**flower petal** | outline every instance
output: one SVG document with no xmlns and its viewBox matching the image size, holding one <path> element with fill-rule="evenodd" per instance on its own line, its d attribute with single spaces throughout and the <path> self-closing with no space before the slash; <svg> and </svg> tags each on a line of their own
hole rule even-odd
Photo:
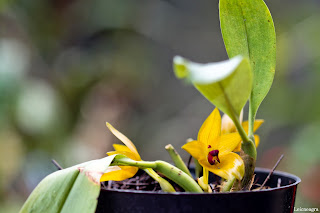
<svg viewBox="0 0 320 213">
<path fill-rule="evenodd" d="M 113 134 L 121 141 L 134 153 L 140 158 L 140 156 L 135 146 L 127 137 L 117 130 L 110 124 L 107 121 L 106 125 Z"/>
<path fill-rule="evenodd" d="M 239 180 L 243 179 L 244 171 L 244 165 L 243 161 L 239 155 L 235 153 L 230 153 L 223 155 L 219 156 L 219 158 L 221 163 L 218 163 L 214 165 L 210 165 L 207 160 L 200 160 L 199 162 L 203 167 L 207 169 L 211 172 L 223 178 L 228 180 L 234 177 Z"/>
<path fill-rule="evenodd" d="M 115 151 L 119 151 L 132 152 L 127 146 L 120 144 L 113 144 L 113 146 L 115 150 Z"/>
<path fill-rule="evenodd" d="M 117 166 L 115 167 L 119 167 L 119 169 L 115 168 L 113 168 L 109 169 L 110 168 L 110 166 L 107 170 L 106 173 L 103 174 L 100 180 L 100 182 L 112 180 L 115 181 L 121 181 L 132 177 L 137 173 L 138 169 L 137 167 L 127 166 Z M 108 169 L 110 170 L 109 171 L 108 173 Z"/>
<path fill-rule="evenodd" d="M 128 157 L 135 160 L 141 160 L 141 158 L 139 154 L 137 156 L 137 154 L 132 152 L 127 146 L 119 144 L 113 144 L 114 149 L 117 151 L 129 153 L 132 153 L 134 156 L 134 158 L 127 156 Z M 126 155 L 125 153 L 124 155 Z"/>
<path fill-rule="evenodd" d="M 219 156 L 228 153 L 232 152 L 241 142 L 242 140 L 238 132 L 234 133 L 232 133 L 223 135 L 219 138 L 218 143 Z"/>
<path fill-rule="evenodd" d="M 242 140 L 238 145 L 233 151 L 234 152 L 240 152 L 241 150 L 241 144 Z"/>
<path fill-rule="evenodd" d="M 205 121 L 202 125 L 199 131 L 198 136 L 198 140 L 206 145 L 208 145 L 209 142 L 213 143 L 217 140 L 215 140 L 221 133 L 221 117 L 218 108 L 215 108 L 213 111 Z"/>
<path fill-rule="evenodd" d="M 255 144 L 257 148 L 260 142 L 260 137 L 258 135 L 254 135 L 255 143 Z"/>
<path fill-rule="evenodd" d="M 262 119 L 257 119 L 256 121 L 255 119 L 254 126 L 254 131 L 253 129 L 254 133 L 262 124 L 263 122 L 264 124 L 264 120 Z M 243 123 L 242 121 L 242 126 L 247 134 L 248 132 L 248 121 L 244 121 Z"/>
<path fill-rule="evenodd" d="M 226 134 L 231 133 L 237 131 L 235 126 L 231 118 L 226 114 L 225 113 L 222 117 L 221 124 L 221 132 L 222 134 Z"/>
<path fill-rule="evenodd" d="M 206 145 L 198 141 L 194 140 L 194 141 L 189 142 L 182 146 L 182 150 L 183 149 L 189 153 L 191 155 L 198 160 L 201 159 L 206 159 L 207 153 L 206 154 L 207 148 L 206 150 Z"/>
</svg>

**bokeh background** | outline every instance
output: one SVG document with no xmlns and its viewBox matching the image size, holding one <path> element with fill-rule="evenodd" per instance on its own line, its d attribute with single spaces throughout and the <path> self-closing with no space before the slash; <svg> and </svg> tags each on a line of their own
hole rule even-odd
<svg viewBox="0 0 320 213">
<path fill-rule="evenodd" d="M 172 69 L 172 56 L 181 55 L 198 62 L 223 61 L 227 56 L 220 32 L 218 14 L 218 0 L 54 0 L 0 0 L 0 212 L 8 213 L 17 212 L 31 191 L 43 177 L 56 170 L 50 161 L 53 157 L 64 167 L 103 156 L 112 149 L 111 144 L 119 141 L 104 127 L 107 120 L 134 141 L 144 160 L 170 159 L 163 146 L 172 143 L 186 161 L 189 157 L 180 148 L 188 137 L 196 138 L 199 127 L 214 107 L 192 87 L 184 84 L 175 78 Z M 258 166 L 272 168 L 281 154 L 286 156 L 277 169 L 293 173 L 301 177 L 296 206 L 307 207 L 320 207 L 320 10 L 320 0 L 266 0 L 274 19 L 277 35 L 277 66 L 274 84 L 269 94 L 261 106 L 257 117 L 266 120 L 258 132 L 261 138 L 261 144 L 258 149 Z"/>
</svg>

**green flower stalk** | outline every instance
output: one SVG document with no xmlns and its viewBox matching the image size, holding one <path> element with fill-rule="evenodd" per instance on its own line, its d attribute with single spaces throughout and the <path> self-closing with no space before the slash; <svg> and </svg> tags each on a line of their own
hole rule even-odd
<svg viewBox="0 0 320 213">
<path fill-rule="evenodd" d="M 192 177 L 192 176 L 189 170 L 183 161 L 181 157 L 174 148 L 171 144 L 168 144 L 165 148 L 168 152 L 171 158 L 176 166 L 176 167 L 180 169 L 191 177 Z"/>
<path fill-rule="evenodd" d="M 196 192 L 201 193 L 203 192 L 199 185 L 197 184 L 193 178 L 192 178 L 187 174 L 181 170 L 166 162 L 162 161 L 136 161 L 131 159 L 124 156 L 119 155 L 118 154 L 113 161 L 112 165 L 115 166 L 133 166 L 142 169 L 150 168 L 155 170 L 161 173 L 171 180 L 178 184 L 180 186 L 187 192 Z"/>
<path fill-rule="evenodd" d="M 142 161 L 140 156 L 134 144 L 124 135 L 112 126 L 112 125 L 108 123 L 106 124 L 109 129 L 118 139 L 122 141 L 126 145 L 114 144 L 113 146 L 116 151 L 108 152 L 108 155 L 124 155 L 134 160 L 138 161 Z M 138 167 L 134 166 L 110 166 L 107 170 L 101 177 L 100 181 L 107 181 L 112 180 L 119 181 L 127 179 L 132 177 L 138 172 Z M 158 182 L 161 188 L 165 192 L 175 192 L 175 190 L 171 184 L 166 180 L 158 175 L 152 168 L 147 167 L 142 169 L 151 177 Z"/>
</svg>

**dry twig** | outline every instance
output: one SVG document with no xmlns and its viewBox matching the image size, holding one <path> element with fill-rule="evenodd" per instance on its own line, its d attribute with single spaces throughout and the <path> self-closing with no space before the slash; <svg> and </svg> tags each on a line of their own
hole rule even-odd
<svg viewBox="0 0 320 213">
<path fill-rule="evenodd" d="M 51 159 L 51 162 L 56 166 L 58 170 L 62 170 L 63 168 L 59 165 L 57 161 L 53 159 Z"/>
<path fill-rule="evenodd" d="M 261 186 L 260 191 L 262 189 L 270 178 L 272 174 L 276 168 L 277 167 L 284 156 L 283 153 L 278 160 L 275 165 L 272 169 L 269 174 L 266 178 L 262 185 Z"/>
</svg>

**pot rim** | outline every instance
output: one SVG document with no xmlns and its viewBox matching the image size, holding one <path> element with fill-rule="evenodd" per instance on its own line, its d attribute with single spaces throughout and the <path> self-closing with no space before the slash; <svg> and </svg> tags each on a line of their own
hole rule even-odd
<svg viewBox="0 0 320 213">
<path fill-rule="evenodd" d="M 148 195 L 146 194 L 167 195 L 216 195 L 214 196 L 220 195 L 233 194 L 254 193 L 259 193 L 275 191 L 284 189 L 292 187 L 298 185 L 301 181 L 301 180 L 298 176 L 285 172 L 276 170 L 272 173 L 274 174 L 290 178 L 294 180 L 294 182 L 288 185 L 277 187 L 275 188 L 265 189 L 254 191 L 243 191 L 229 192 L 209 193 L 199 193 L 191 192 L 193 193 L 187 192 L 170 192 L 172 193 L 167 192 L 157 191 L 158 192 L 148 191 L 131 190 L 117 189 L 101 189 L 102 191 L 111 192 L 120 192 L 134 194 L 143 194 Z M 254 172 L 260 172 L 269 174 L 271 170 L 271 169 L 256 167 Z"/>
</svg>

